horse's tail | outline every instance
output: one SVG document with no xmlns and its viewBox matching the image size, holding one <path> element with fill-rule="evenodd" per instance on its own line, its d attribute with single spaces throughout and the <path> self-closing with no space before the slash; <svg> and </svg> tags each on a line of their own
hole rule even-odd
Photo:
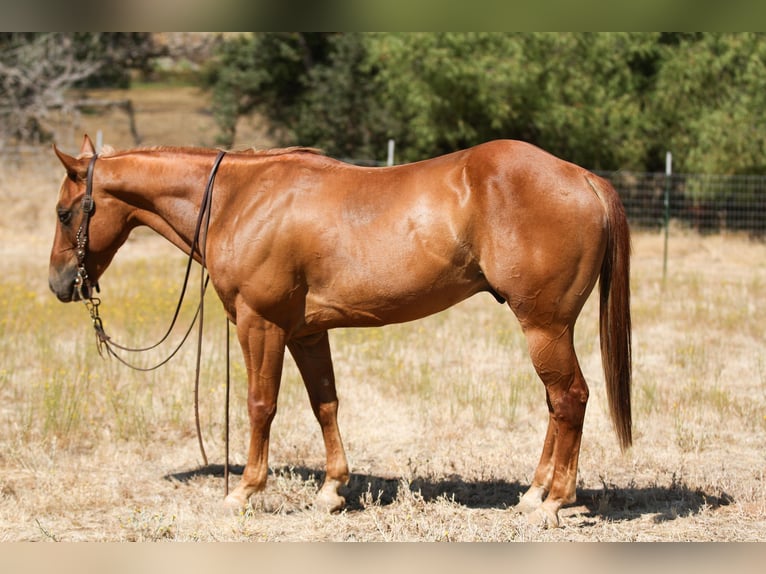
<svg viewBox="0 0 766 574">
<path fill-rule="evenodd" d="M 608 240 L 600 274 L 600 339 L 602 360 L 605 376 L 607 396 L 612 421 L 622 449 L 627 449 L 632 443 L 631 386 L 632 369 L 631 357 L 630 266 L 631 241 L 629 228 L 624 208 L 615 189 L 605 179 L 588 177 L 589 181 L 605 205 L 608 225 Z"/>
</svg>

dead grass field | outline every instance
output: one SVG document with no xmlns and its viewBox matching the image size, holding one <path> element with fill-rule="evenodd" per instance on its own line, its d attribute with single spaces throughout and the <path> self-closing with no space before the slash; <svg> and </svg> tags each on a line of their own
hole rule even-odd
<svg viewBox="0 0 766 574">
<path fill-rule="evenodd" d="M 54 222 L 53 207 L 61 175 L 51 152 L 40 156 L 16 158 L 0 169 L 0 255 L 6 265 L 0 283 L 0 421 L 0 541 L 135 541 L 766 541 L 766 369 L 764 291 L 766 284 L 766 245 L 736 236 L 703 237 L 672 230 L 668 281 L 662 286 L 662 236 L 642 233 L 634 235 L 633 284 L 634 352 L 634 448 L 621 455 L 608 419 L 598 347 L 597 302 L 592 296 L 577 326 L 577 347 L 591 393 L 582 446 L 577 503 L 562 511 L 562 529 L 540 530 L 509 510 L 529 483 L 542 445 L 546 419 L 544 394 L 527 357 L 523 337 L 510 311 L 487 295 L 478 296 L 446 312 L 418 322 L 379 329 L 341 330 L 331 333 L 341 405 L 340 423 L 353 474 L 346 494 L 348 509 L 330 516 L 310 508 L 322 476 L 324 456 L 321 438 L 294 366 L 288 358 L 272 437 L 269 486 L 248 511 L 235 517 L 222 512 L 224 321 L 217 310 L 208 318 L 202 400 L 203 429 L 211 465 L 203 469 L 194 434 L 192 344 L 166 368 L 150 374 L 135 373 L 97 355 L 87 313 L 81 305 L 62 305 L 47 291 L 47 260 Z M 104 325 L 115 337 L 133 343 L 153 342 L 169 320 L 183 273 L 183 256 L 163 240 L 143 231 L 130 240 L 102 280 Z M 189 88 L 131 93 L 146 143 L 212 143 L 212 123 L 198 94 Z M 245 373 L 237 347 L 233 346 L 232 449 L 233 485 L 246 457 Z M 107 142 L 130 147 L 120 134 L 120 116 L 82 117 L 80 128 L 92 132 L 103 124 Z M 253 128 L 250 144 L 268 145 L 267 138 Z"/>
</svg>

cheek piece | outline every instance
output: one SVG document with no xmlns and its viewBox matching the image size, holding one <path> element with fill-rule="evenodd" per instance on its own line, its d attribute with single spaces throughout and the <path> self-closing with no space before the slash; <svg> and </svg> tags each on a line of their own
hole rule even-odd
<svg viewBox="0 0 766 574">
<path fill-rule="evenodd" d="M 88 244 L 88 234 L 90 218 L 95 208 L 95 203 L 92 196 L 93 188 L 93 172 L 98 155 L 94 154 L 88 166 L 86 182 L 86 191 L 81 203 L 81 207 L 83 216 L 76 238 L 77 242 L 76 252 L 78 265 L 77 266 L 77 273 L 74 284 L 74 289 L 76 297 L 81 300 L 91 300 L 94 291 L 100 292 L 99 286 L 97 282 L 91 282 L 85 266 Z"/>
</svg>

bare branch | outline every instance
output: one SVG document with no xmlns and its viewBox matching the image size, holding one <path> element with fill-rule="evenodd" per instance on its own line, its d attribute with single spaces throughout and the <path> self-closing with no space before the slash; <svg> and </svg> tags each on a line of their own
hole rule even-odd
<svg viewBox="0 0 766 574">
<path fill-rule="evenodd" d="M 49 134 L 44 124 L 49 117 L 49 110 L 55 108 L 67 110 L 65 96 L 66 90 L 99 71 L 104 63 L 89 51 L 79 54 L 72 35 L 59 33 L 38 34 L 30 40 L 25 35 L 17 35 L 5 41 L 11 46 L 0 51 L 0 140 L 10 140 L 30 142 L 43 140 Z"/>
</svg>

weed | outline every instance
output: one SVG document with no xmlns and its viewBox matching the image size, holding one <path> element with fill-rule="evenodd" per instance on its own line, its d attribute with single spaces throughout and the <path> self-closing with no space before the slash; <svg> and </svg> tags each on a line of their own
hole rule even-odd
<svg viewBox="0 0 766 574">
<path fill-rule="evenodd" d="M 126 522 L 122 522 L 122 527 L 126 531 L 124 535 L 126 541 L 137 542 L 152 542 L 166 540 L 172 540 L 176 538 L 177 519 L 175 515 L 168 516 L 160 512 L 155 512 L 142 508 L 135 508 Z"/>
<path fill-rule="evenodd" d="M 639 384 L 635 384 L 635 401 L 638 411 L 646 417 L 652 414 L 658 406 L 660 401 L 660 388 L 657 379 L 646 377 L 641 377 Z"/>
<path fill-rule="evenodd" d="M 690 453 L 699 454 L 707 445 L 709 438 L 707 430 L 701 428 L 688 418 L 689 414 L 683 405 L 674 405 L 674 417 L 675 445 L 684 453 Z"/>
</svg>

